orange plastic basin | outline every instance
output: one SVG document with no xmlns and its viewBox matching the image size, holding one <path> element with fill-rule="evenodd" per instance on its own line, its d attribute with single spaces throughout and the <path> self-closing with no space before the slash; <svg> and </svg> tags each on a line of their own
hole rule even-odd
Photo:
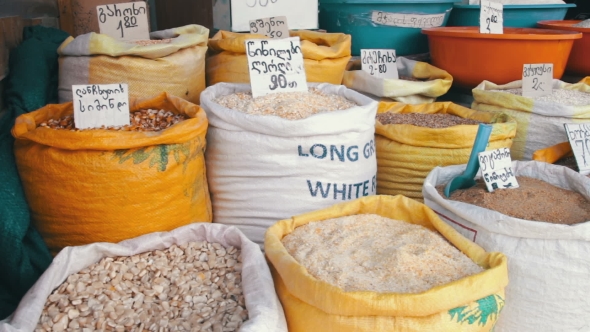
<svg viewBox="0 0 590 332">
<path fill-rule="evenodd" d="M 571 74 L 585 76 L 590 75 L 590 28 L 573 27 L 573 25 L 582 21 L 578 20 L 565 20 L 563 21 L 541 21 L 537 23 L 540 28 L 549 29 L 554 29 L 580 32 L 584 35 L 582 38 L 574 41 L 574 44 L 567 64 L 566 71 Z"/>
<path fill-rule="evenodd" d="M 554 63 L 554 78 L 560 79 L 563 75 L 575 39 L 583 38 L 581 33 L 573 31 L 521 28 L 504 28 L 504 34 L 479 34 L 479 27 L 441 27 L 437 28 L 422 29 L 422 33 L 428 35 L 431 59 L 433 65 L 449 72 L 452 76 L 456 85 L 470 89 L 476 86 L 484 80 L 490 81 L 497 84 L 503 84 L 522 79 L 523 64 L 546 63 Z"/>
</svg>

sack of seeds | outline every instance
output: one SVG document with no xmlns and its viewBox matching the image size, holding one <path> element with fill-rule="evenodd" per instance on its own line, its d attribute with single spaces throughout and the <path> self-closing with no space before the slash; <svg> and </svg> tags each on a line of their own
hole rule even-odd
<svg viewBox="0 0 590 332">
<path fill-rule="evenodd" d="M 151 40 L 121 41 L 104 34 L 90 33 L 67 39 L 59 48 L 59 99 L 61 103 L 72 101 L 72 84 L 110 84 L 127 83 L 129 87 L 129 97 L 148 98 L 166 92 L 194 103 L 198 103 L 200 94 L 205 87 L 205 58 L 209 30 L 199 25 L 189 25 L 150 33 Z"/>
<path fill-rule="evenodd" d="M 191 224 L 169 232 L 153 233 L 118 243 L 95 243 L 83 246 L 65 248 L 54 260 L 52 264 L 23 298 L 13 315 L 0 323 L 0 331 L 11 332 L 52 331 L 201 331 L 287 332 L 287 328 L 282 307 L 276 295 L 268 265 L 258 246 L 249 240 L 236 228 L 212 224 Z"/>
<path fill-rule="evenodd" d="M 475 111 L 449 102 L 445 102 L 417 105 L 408 105 L 399 103 L 381 102 L 379 106 L 375 131 L 378 170 L 377 175 L 377 194 L 402 195 L 422 201 L 422 191 L 423 181 L 431 170 L 437 166 L 443 166 L 467 163 L 473 146 L 479 123 L 491 124 L 493 128 L 489 141 L 488 150 L 511 146 L 516 132 L 516 121 L 505 114 L 494 114 Z"/>
<path fill-rule="evenodd" d="M 590 191 L 590 179 L 568 168 L 535 161 L 522 162 L 514 161 L 512 167 L 520 188 L 497 190 L 490 194 L 481 181 L 481 173 L 477 176 L 478 186 L 452 193 L 450 199 L 441 194 L 445 184 L 465 170 L 465 165 L 436 168 L 429 174 L 424 184 L 425 203 L 431 208 L 450 226 L 488 251 L 501 251 L 507 256 L 511 282 L 506 289 L 506 306 L 496 326 L 495 332 L 584 331 L 590 326 L 590 299 L 587 295 L 590 291 Z"/>
<path fill-rule="evenodd" d="M 212 215 L 204 162 L 205 138 L 208 124 L 205 112 L 198 106 L 165 93 L 149 100 L 130 99 L 131 125 L 117 130 L 93 129 L 78 131 L 73 128 L 73 103 L 51 104 L 38 110 L 18 117 L 11 133 L 16 139 L 14 148 L 16 161 L 33 222 L 54 255 L 64 247 L 99 242 L 117 242 L 155 231 L 166 231 L 194 222 L 211 222 Z"/>
<path fill-rule="evenodd" d="M 545 148 L 568 140 L 563 124 L 575 122 L 590 122 L 590 85 L 582 83 L 571 84 L 557 80 L 553 80 L 553 91 L 552 95 L 534 98 L 522 97 L 522 81 L 518 80 L 504 85 L 497 85 L 486 80 L 473 90 L 474 101 L 471 108 L 481 111 L 505 113 L 513 117 L 518 123 L 517 131 L 511 151 L 512 160 L 531 160 L 533 153 L 537 150 Z"/>
<path fill-rule="evenodd" d="M 377 103 L 371 99 L 347 88 L 328 84 L 310 85 L 310 92 L 279 93 L 252 99 L 249 85 L 220 83 L 205 90 L 201 96 L 202 105 L 211 123 L 208 132 L 206 157 L 208 182 L 211 188 L 214 222 L 235 225 L 253 241 L 262 245 L 266 228 L 279 220 L 311 210 L 329 206 L 335 203 L 375 194 L 376 188 L 376 161 L 374 145 L 374 126 Z"/>
<path fill-rule="evenodd" d="M 351 53 L 351 36 L 340 33 L 324 33 L 309 31 L 290 31 L 290 37 L 300 37 L 307 82 L 341 84 L 343 75 Z M 264 35 L 238 33 L 223 31 L 219 31 L 209 42 L 208 46 L 211 54 L 207 57 L 207 85 L 210 86 L 221 82 L 246 83 L 250 82 L 248 63 L 245 46 L 245 41 L 249 39 L 267 39 Z"/>
<path fill-rule="evenodd" d="M 368 73 L 361 70 L 361 60 L 356 60 L 350 63 L 344 75 L 342 84 L 354 90 L 379 97 L 383 97 L 404 103 L 411 104 L 431 103 L 450 89 L 453 79 L 449 73 L 443 70 L 424 62 L 415 61 L 402 57 L 398 57 L 396 62 L 398 70 L 399 79 L 385 79 L 372 76 Z"/>
<path fill-rule="evenodd" d="M 504 254 L 487 252 L 441 221 L 435 213 L 423 204 L 400 195 L 396 196 L 374 196 L 335 205 L 326 209 L 310 212 L 280 221 L 269 228 L 265 238 L 266 255 L 270 263 L 276 289 L 284 309 L 290 332 L 326 331 L 351 332 L 420 332 L 424 331 L 455 332 L 492 331 L 504 305 L 504 289 L 508 282 L 507 262 Z"/>
</svg>

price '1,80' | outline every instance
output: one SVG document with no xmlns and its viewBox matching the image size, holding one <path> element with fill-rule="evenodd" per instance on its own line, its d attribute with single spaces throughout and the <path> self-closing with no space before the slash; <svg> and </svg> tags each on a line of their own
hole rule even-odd
<svg viewBox="0 0 590 332">
<path fill-rule="evenodd" d="M 288 87 L 293 88 L 297 87 L 297 82 L 293 81 L 289 82 L 288 81 L 285 75 L 281 74 L 274 74 L 276 75 L 272 75 L 270 79 L 272 84 L 270 86 L 269 84 L 269 89 L 274 91 L 278 88 L 284 89 Z"/>
</svg>

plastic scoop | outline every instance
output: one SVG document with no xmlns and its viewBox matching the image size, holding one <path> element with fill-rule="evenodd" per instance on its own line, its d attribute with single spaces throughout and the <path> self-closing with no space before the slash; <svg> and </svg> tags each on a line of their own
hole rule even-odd
<svg viewBox="0 0 590 332">
<path fill-rule="evenodd" d="M 466 189 L 475 186 L 476 183 L 474 179 L 479 169 L 478 154 L 486 149 L 492 129 L 492 125 L 480 124 L 479 125 L 475 140 L 465 171 L 460 175 L 454 178 L 448 183 L 444 189 L 444 193 L 447 198 L 451 195 L 452 192 L 458 189 Z"/>
</svg>

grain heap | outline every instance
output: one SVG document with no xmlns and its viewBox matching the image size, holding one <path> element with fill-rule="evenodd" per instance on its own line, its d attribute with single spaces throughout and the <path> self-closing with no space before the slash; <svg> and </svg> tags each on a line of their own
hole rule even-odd
<svg viewBox="0 0 590 332">
<path fill-rule="evenodd" d="M 419 293 L 483 271 L 484 270 L 450 244 L 440 235 L 421 226 L 387 218 L 372 214 L 360 214 L 310 223 L 299 227 L 281 240 L 288 252 L 316 278 L 341 288 L 345 291 L 370 291 L 384 293 Z"/>
<path fill-rule="evenodd" d="M 439 129 L 459 125 L 476 125 L 481 123 L 475 120 L 467 118 L 463 118 L 452 114 L 440 113 L 431 114 L 419 113 L 401 113 L 385 112 L 377 114 L 376 118 L 382 125 L 397 124 L 408 124 L 422 127 L 435 128 Z"/>
<path fill-rule="evenodd" d="M 128 257 L 106 258 L 72 275 L 49 296 L 35 331 L 90 331 L 94 330 L 111 331 L 217 331 L 225 332 L 236 331 L 248 317 L 241 285 L 241 251 L 234 247 L 224 247 L 218 243 L 191 242 L 184 245 L 173 245 L 165 250 L 157 250 Z"/>
<path fill-rule="evenodd" d="M 99 129 L 104 129 L 118 131 L 158 131 L 166 129 L 178 123 L 187 119 L 187 117 L 183 114 L 176 114 L 170 111 L 150 109 L 145 109 L 130 113 L 130 125 L 120 126 L 113 126 L 96 128 L 80 129 L 75 128 L 74 119 L 73 115 L 68 115 L 58 119 L 51 119 L 45 122 L 40 123 L 38 127 L 45 127 L 53 129 L 61 129 L 75 131 L 79 131 Z"/>
<path fill-rule="evenodd" d="M 171 38 L 167 38 L 169 39 L 162 39 L 144 40 L 140 40 L 130 41 L 133 43 L 142 46 L 154 45 L 163 44 L 170 44 L 173 39 Z"/>
<path fill-rule="evenodd" d="M 536 101 L 553 102 L 564 105 L 573 106 L 585 106 L 590 105 L 590 93 L 588 93 L 576 90 L 558 89 L 553 89 L 552 94 L 538 97 L 528 97 Z M 516 89 L 496 90 L 489 90 L 495 92 L 503 92 L 512 94 L 522 96 L 522 88 L 514 88 Z"/>
<path fill-rule="evenodd" d="M 358 105 L 339 95 L 324 93 L 318 89 L 313 88 L 306 92 L 290 92 L 270 94 L 253 99 L 251 92 L 240 92 L 216 98 L 214 101 L 224 107 L 250 114 L 257 115 L 274 115 L 291 120 L 297 120 L 306 118 L 317 113 L 349 109 Z"/>
</svg>

